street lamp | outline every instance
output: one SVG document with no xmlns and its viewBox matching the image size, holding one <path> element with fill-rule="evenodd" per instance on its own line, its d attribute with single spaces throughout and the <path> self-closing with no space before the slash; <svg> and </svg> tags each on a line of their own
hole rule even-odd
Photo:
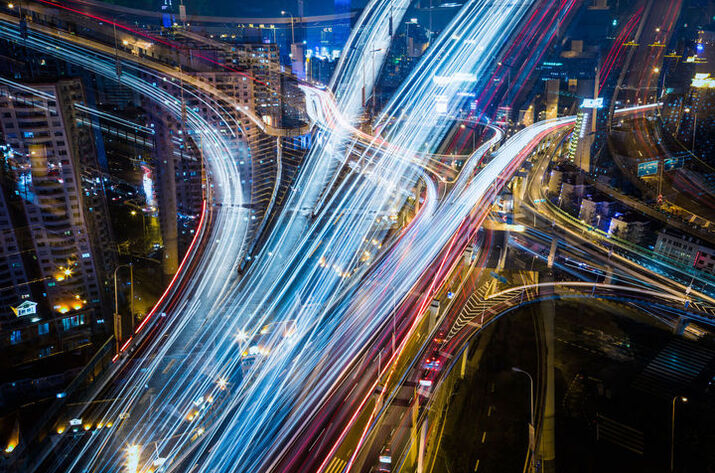
<svg viewBox="0 0 715 473">
<path fill-rule="evenodd" d="M 290 11 L 282 10 L 281 13 L 281 15 L 285 16 L 287 14 L 290 16 L 291 26 L 292 39 L 292 43 L 295 43 L 294 32 L 294 18 L 291 12 Z"/>
<path fill-rule="evenodd" d="M 670 464 L 670 472 L 674 472 L 674 456 L 675 426 L 675 414 L 676 402 L 679 400 L 684 404 L 688 402 L 688 398 L 683 396 L 677 395 L 673 397 L 672 404 L 671 429 L 671 441 Z"/>
<path fill-rule="evenodd" d="M 533 378 L 528 372 L 517 367 L 512 367 L 512 371 L 517 373 L 521 373 L 525 375 L 529 378 L 530 384 L 530 415 L 529 438 L 529 444 L 530 460 L 529 458 L 530 471 L 533 471 L 535 448 L 535 431 L 534 408 L 534 383 Z"/>
<path fill-rule="evenodd" d="M 146 223 L 145 214 L 143 210 L 143 209 L 137 207 L 137 209 L 134 209 L 130 210 L 130 214 L 133 218 L 134 217 L 138 215 L 141 215 L 142 219 L 142 234 L 145 239 L 146 237 Z"/>
</svg>

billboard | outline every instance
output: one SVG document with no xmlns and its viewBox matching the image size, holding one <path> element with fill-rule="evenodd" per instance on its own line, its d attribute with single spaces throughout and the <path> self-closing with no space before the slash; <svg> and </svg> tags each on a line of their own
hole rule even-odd
<svg viewBox="0 0 715 473">
<path fill-rule="evenodd" d="M 651 161 L 640 163 L 638 165 L 638 169 L 637 173 L 638 177 L 649 176 L 658 174 L 658 160 L 655 161 Z"/>
<path fill-rule="evenodd" d="M 581 105 L 581 108 L 597 108 L 599 109 L 603 107 L 604 103 L 604 99 L 601 97 L 593 99 L 584 99 Z"/>
</svg>

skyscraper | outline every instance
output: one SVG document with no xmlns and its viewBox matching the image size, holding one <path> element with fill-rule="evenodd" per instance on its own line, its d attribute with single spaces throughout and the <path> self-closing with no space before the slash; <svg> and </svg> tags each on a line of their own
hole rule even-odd
<svg viewBox="0 0 715 473">
<path fill-rule="evenodd" d="M 111 299 L 107 282 L 115 265 L 115 250 L 109 222 L 104 189 L 104 179 L 97 166 L 97 155 L 92 134 L 76 105 L 85 103 L 82 84 L 79 79 L 65 79 L 55 82 L 27 85 L 6 81 L 0 88 L 0 125 L 3 154 L 0 200 L 0 292 L 0 336 L 6 345 L 0 364 L 3 371 L 32 367 L 34 361 L 58 355 L 86 351 L 110 332 L 112 326 L 103 319 Z M 63 370 L 69 366 L 58 361 Z M 32 376 L 40 375 L 30 370 Z"/>
<path fill-rule="evenodd" d="M 90 129 L 78 123 L 80 113 L 74 105 L 84 103 L 83 87 L 78 79 L 68 79 L 54 83 L 34 85 L 30 88 L 13 90 L 10 86 L 0 86 L 0 123 L 5 141 L 12 150 L 7 161 L 7 176 L 12 181 L 3 183 L 5 192 L 19 197 L 28 236 L 49 308 L 54 312 L 65 313 L 86 308 L 101 309 L 106 296 L 106 281 L 114 266 L 113 248 L 102 178 L 98 169 L 94 144 Z"/>
</svg>

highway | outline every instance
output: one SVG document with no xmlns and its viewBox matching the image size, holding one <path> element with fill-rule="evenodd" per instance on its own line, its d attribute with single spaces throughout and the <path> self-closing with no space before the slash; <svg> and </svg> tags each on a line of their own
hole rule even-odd
<svg viewBox="0 0 715 473">
<path fill-rule="evenodd" d="M 68 416 L 90 423 L 86 435 L 57 435 L 55 446 L 36 458 L 35 468 L 45 471 L 119 471 L 130 460 L 146 471 L 324 471 L 364 407 L 369 418 L 343 471 L 349 471 L 379 409 L 368 404 L 381 376 L 392 377 L 391 367 L 423 319 L 424 312 L 455 267 L 490 210 L 492 202 L 543 137 L 573 124 L 574 116 L 537 123 L 511 136 L 479 171 L 476 164 L 501 137 L 499 132 L 471 156 L 464 170 L 441 200 L 436 181 L 442 173 L 433 156 L 452 125 L 452 115 L 463 106 L 464 78 L 487 74 L 494 51 L 505 45 L 533 2 L 467 1 L 378 117 L 379 137 L 359 133 L 352 124 L 362 110 L 362 96 L 369 93 L 380 70 L 372 71 L 372 61 L 383 62 L 390 40 L 387 30 L 388 11 L 405 11 L 387 0 L 369 2 L 353 31 L 331 86 L 332 93 L 304 88 L 320 131 L 270 236 L 241 278 L 236 271 L 245 255 L 247 219 L 240 169 L 221 135 L 197 113 L 187 109 L 187 126 L 203 140 L 211 186 L 198 234 L 182 269 L 162 300 L 144 320 L 111 371 Z M 0 36 L 114 79 L 118 78 L 113 48 L 88 47 L 89 42 L 33 27 L 24 39 L 11 18 L 1 17 Z M 145 58 L 122 56 L 121 83 L 152 99 L 181 120 L 181 101 L 143 77 L 178 77 Z M 231 101 L 178 73 L 188 92 L 226 117 L 220 105 Z M 415 218 L 403 229 L 396 226 L 396 214 L 413 198 L 418 180 L 426 185 L 424 200 Z M 284 132 L 263 126 L 263 132 L 280 135 Z M 112 399 L 106 403 L 90 404 L 93 399 Z M 434 113 L 437 103 L 447 111 Z M 350 384 L 359 372 L 362 381 Z"/>
<path fill-rule="evenodd" d="M 712 280 L 705 274 L 683 266 L 647 249 L 599 230 L 567 214 L 546 198 L 545 191 L 548 167 L 551 159 L 551 154 L 544 154 L 534 166 L 527 187 L 525 198 L 528 203 L 525 208 L 551 223 L 558 236 L 583 247 L 588 247 L 602 255 L 606 255 L 629 270 L 636 273 L 639 278 L 645 278 L 661 289 L 672 294 L 683 294 L 687 292 L 710 304 L 714 304 Z"/>
<path fill-rule="evenodd" d="M 229 463 L 250 470 L 265 460 L 301 419 L 286 409 L 307 393 L 312 395 L 302 401 L 306 407 L 318 403 L 320 393 L 331 387 L 331 376 L 317 380 L 314 374 L 322 365 L 326 374 L 336 370 L 325 365 L 324 353 L 342 354 L 342 363 L 349 362 L 373 330 L 360 319 L 369 307 L 345 320 L 328 318 L 329 310 L 349 308 L 349 303 L 339 306 L 341 292 L 350 291 L 350 278 L 358 281 L 362 257 L 369 249 L 376 254 L 389 226 L 389 215 L 405 198 L 418 172 L 400 158 L 381 163 L 377 158 L 391 155 L 386 150 L 364 154 L 363 161 L 373 168 L 340 183 L 345 190 L 325 199 L 321 210 L 313 207 L 325 185 L 334 171 L 333 162 L 318 159 L 334 150 L 308 158 L 306 169 L 298 180 L 296 198 L 290 201 L 271 238 L 249 273 L 239 282 L 233 274 L 240 258 L 244 223 L 240 188 L 236 166 L 225 148 L 207 156 L 215 202 L 223 204 L 211 210 L 211 237 L 201 242 L 203 258 L 179 293 L 170 298 L 172 310 L 140 351 L 143 356 L 125 364 L 119 382 L 108 383 L 103 396 L 118 400 L 100 410 L 74 413 L 104 427 L 85 438 L 67 437 L 55 450 L 58 470 L 80 470 L 92 465 L 122 465 L 125 461 L 127 443 L 155 447 L 143 451 L 141 463 L 181 464 L 225 465 Z M 25 43 L 110 77 L 116 76 L 113 57 L 90 54 L 72 42 L 57 46 L 57 35 L 52 42 L 32 32 Z M 475 2 L 456 27 L 467 27 L 478 18 L 485 26 L 473 30 L 488 44 L 508 36 L 503 22 L 514 25 L 519 17 L 500 11 L 492 15 L 479 15 L 490 8 L 483 2 Z M 448 74 L 484 63 L 481 50 L 462 46 L 463 55 L 456 54 L 457 41 L 445 41 L 443 49 L 455 51 L 454 61 L 441 65 Z M 178 101 L 126 71 L 119 80 L 180 114 Z M 249 344 L 264 328 L 266 324 L 293 321 L 291 333 L 277 330 L 268 345 L 281 343 L 281 349 L 269 354 L 265 348 L 256 353 Z M 431 131 L 428 124 L 392 132 L 391 141 L 410 141 L 417 130 L 426 140 L 437 141 L 440 133 Z M 196 133 L 205 133 L 204 141 L 221 141 L 200 118 L 191 115 Z M 427 94 L 409 104 L 416 113 L 425 113 L 432 104 Z M 20 39 L 16 28 L 3 27 L 4 38 Z M 437 86 L 425 75 L 421 77 L 426 93 Z M 405 264 L 401 268 L 415 278 L 420 272 Z M 436 202 L 430 201 L 420 210 L 427 216 Z M 289 367 L 294 377 L 289 384 L 283 375 Z M 243 363 L 243 352 L 254 356 L 251 363 Z M 202 434 L 211 441 L 192 443 Z M 410 288 L 408 277 L 398 291 Z M 207 406 L 221 400 L 222 409 Z M 385 22 L 385 15 L 379 11 L 375 16 Z M 525 5 L 503 7 L 525 10 Z M 456 95 L 456 85 L 445 91 Z M 305 366 L 295 367 L 298 358 Z M 355 336 L 344 336 L 359 329 Z M 314 379 L 313 389 L 306 387 Z"/>
<path fill-rule="evenodd" d="M 567 117 L 562 119 L 538 123 L 521 131 L 505 142 L 495 154 L 493 160 L 463 189 L 454 188 L 435 213 L 435 218 L 445 217 L 445 221 L 438 221 L 439 228 L 449 229 L 449 233 L 463 235 L 461 239 L 454 242 L 450 252 L 439 258 L 441 265 L 437 271 L 430 274 L 431 285 L 426 293 L 428 297 L 418 303 L 407 299 L 396 313 L 403 318 L 406 311 L 414 320 L 413 325 L 403 338 L 403 344 L 414 334 L 423 319 L 425 307 L 440 290 L 454 267 L 458 264 L 464 249 L 489 212 L 494 197 L 522 164 L 534 147 L 548 135 L 556 133 L 574 123 L 575 117 Z M 384 367 L 379 377 L 381 386 L 391 386 L 376 390 L 378 383 L 377 379 L 362 395 L 356 387 L 349 391 L 345 388 L 339 395 L 347 397 L 333 403 L 337 405 L 357 405 L 359 409 L 366 409 L 369 416 L 360 412 L 360 420 L 356 412 L 351 419 L 342 419 L 338 416 L 323 421 L 323 429 L 329 424 L 332 430 L 323 433 L 323 437 L 330 437 L 330 432 L 335 432 L 338 422 L 348 422 L 336 446 L 332 449 L 321 467 L 340 465 L 348 472 L 361 445 L 361 441 L 371 435 L 378 424 L 378 419 L 387 411 L 386 407 L 402 393 L 404 382 L 417 383 L 414 374 L 421 372 L 419 357 L 409 364 L 409 373 L 399 371 L 392 373 L 396 358 L 394 354 L 386 362 L 390 340 L 389 331 L 381 336 L 383 345 L 373 348 L 375 358 L 380 349 L 385 355 L 382 361 Z M 446 353 L 455 353 L 461 345 L 457 342 L 464 339 L 460 336 L 459 340 L 446 339 L 444 346 L 438 346 L 434 349 Z M 351 442 L 349 447 L 341 446 L 341 442 L 348 438 L 350 428 L 355 422 L 362 423 L 364 431 L 356 437 L 354 431 L 349 438 L 353 442 L 358 439 L 357 444 Z M 431 337 L 420 338 L 419 344 L 424 344 L 418 352 L 430 354 L 429 346 Z M 373 372 L 366 372 L 363 367 L 359 375 L 364 381 L 365 376 L 374 376 Z M 390 385 L 390 375 L 402 380 L 396 386 Z M 398 317 L 397 328 L 398 332 L 404 331 L 404 322 Z M 395 352 L 399 356 L 407 345 L 401 344 Z M 421 294 L 425 293 L 425 286 L 419 286 L 414 292 Z M 490 175 L 490 169 L 502 169 L 497 176 Z M 368 403 L 368 399 L 376 396 L 385 399 Z M 449 332 L 450 324 L 446 322 L 442 331 Z M 463 210 L 471 209 L 462 214 L 459 209 L 464 204 Z M 352 454 L 352 458 L 345 458 L 346 451 Z M 632 112 L 640 112 L 643 108 L 634 108 Z M 629 113 L 628 109 L 618 113 Z M 414 346 L 409 351 L 413 354 Z M 319 448 L 327 448 L 321 444 Z"/>
</svg>

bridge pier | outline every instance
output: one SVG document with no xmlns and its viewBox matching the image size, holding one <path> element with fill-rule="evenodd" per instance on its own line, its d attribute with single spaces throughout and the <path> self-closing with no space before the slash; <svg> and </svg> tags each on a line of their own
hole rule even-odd
<svg viewBox="0 0 715 473">
<path fill-rule="evenodd" d="M 474 256 L 474 248 L 473 244 L 468 244 L 464 251 L 463 258 L 463 262 L 465 266 L 469 266 L 472 262 L 472 260 Z"/>
<path fill-rule="evenodd" d="M 419 449 L 417 457 L 417 473 L 424 473 L 424 461 L 426 445 L 427 431 L 427 418 L 421 423 L 419 431 Z"/>
<path fill-rule="evenodd" d="M 558 244 L 558 239 L 553 237 L 547 261 L 547 266 L 550 270 L 553 266 L 554 260 L 555 260 L 556 252 Z"/>
<path fill-rule="evenodd" d="M 546 301 L 541 304 L 542 324 L 541 334 L 537 338 L 542 338 L 539 342 L 545 353 L 542 357 L 541 363 L 545 363 L 545 369 L 541 372 L 544 377 L 540 382 L 545 383 L 544 398 L 540 432 L 538 440 L 537 462 L 541 467 L 536 469 L 541 472 L 550 473 L 555 472 L 555 426 L 556 422 L 555 393 L 554 352 L 555 348 L 554 335 L 555 302 L 551 301 Z M 547 280 L 552 279 L 552 275 L 548 274 L 543 278 Z M 549 288 L 545 290 L 552 293 L 554 288 Z"/>
<path fill-rule="evenodd" d="M 689 320 L 685 317 L 680 316 L 676 324 L 673 329 L 673 333 L 678 336 L 682 336 L 683 335 L 685 330 L 689 324 Z"/>
<path fill-rule="evenodd" d="M 412 418 L 411 421 L 411 444 L 412 446 L 409 451 L 409 464 L 414 466 L 417 462 L 418 452 L 421 448 L 420 441 L 418 437 L 419 400 L 419 395 L 417 389 L 415 389 L 414 398 L 414 402 L 412 406 L 411 413 Z"/>
<path fill-rule="evenodd" d="M 420 178 L 417 183 L 415 191 L 415 215 L 420 212 L 419 211 L 421 207 L 420 202 L 420 200 L 421 196 L 424 185 L 423 186 L 423 182 Z"/>
<path fill-rule="evenodd" d="M 114 326 L 114 334 L 116 349 L 116 353 L 120 353 L 120 348 L 123 344 L 122 315 L 119 313 L 115 313 L 113 318 Z"/>
<path fill-rule="evenodd" d="M 611 266 L 607 266 L 607 271 L 606 275 L 604 279 L 604 284 L 611 284 L 612 280 L 613 273 L 613 269 Z"/>
<path fill-rule="evenodd" d="M 464 379 L 464 378 L 466 374 L 467 363 L 469 355 L 469 344 L 468 341 L 463 352 L 461 360 L 460 373 L 460 379 Z"/>
<path fill-rule="evenodd" d="M 509 230 L 504 230 L 504 238 L 497 267 L 497 271 L 500 271 L 504 269 L 508 252 L 510 234 Z"/>
<path fill-rule="evenodd" d="M 429 314 L 429 331 L 431 332 L 436 325 L 439 313 L 440 307 L 440 302 L 438 299 L 434 299 L 430 305 L 429 310 L 428 308 Z"/>
</svg>

